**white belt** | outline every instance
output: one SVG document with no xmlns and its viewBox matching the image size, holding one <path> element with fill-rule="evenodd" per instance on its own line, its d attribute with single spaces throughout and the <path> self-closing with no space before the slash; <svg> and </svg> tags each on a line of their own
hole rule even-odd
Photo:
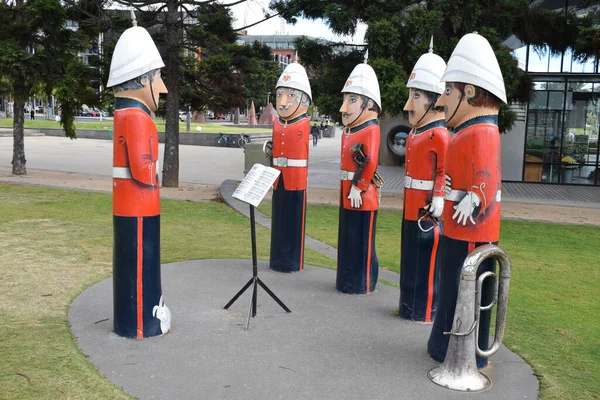
<svg viewBox="0 0 600 400">
<path fill-rule="evenodd" d="M 130 179 L 132 178 L 131 172 L 129 168 L 125 167 L 113 167 L 113 178 Z"/>
<path fill-rule="evenodd" d="M 429 180 L 425 180 L 413 179 L 413 178 L 409 176 L 405 176 L 404 184 L 405 188 L 409 189 L 428 190 L 432 190 L 434 187 L 434 181 Z"/>
<path fill-rule="evenodd" d="M 305 159 L 290 159 L 281 157 L 277 158 L 277 157 L 272 159 L 273 166 L 284 167 L 307 167 L 307 160 Z"/>
<path fill-rule="evenodd" d="M 466 195 L 466 191 L 458 190 L 451 190 L 450 193 L 445 196 L 445 200 L 460 202 Z M 501 190 L 497 190 L 497 191 L 493 200 L 493 202 L 501 202 Z"/>
<path fill-rule="evenodd" d="M 351 180 L 354 178 L 355 172 L 351 171 L 344 170 L 340 170 L 340 179 L 343 180 Z"/>
</svg>

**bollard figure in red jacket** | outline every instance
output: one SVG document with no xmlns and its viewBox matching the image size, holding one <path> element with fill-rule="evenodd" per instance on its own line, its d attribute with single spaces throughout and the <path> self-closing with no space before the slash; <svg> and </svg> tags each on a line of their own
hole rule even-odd
<svg viewBox="0 0 600 400">
<path fill-rule="evenodd" d="M 408 80 L 409 98 L 404 108 L 408 113 L 409 121 L 413 128 L 406 141 L 406 169 L 401 243 L 399 317 L 415 321 L 430 323 L 435 315 L 439 286 L 439 241 L 442 230 L 441 217 L 444 205 L 445 183 L 445 156 L 450 138 L 445 124 L 443 108 L 434 106 L 444 89 L 444 84 L 439 81 L 446 68 L 445 61 L 431 50 L 419 58 Z"/>
<path fill-rule="evenodd" d="M 306 195 L 308 172 L 308 156 L 310 136 L 310 122 L 306 113 L 311 101 L 311 89 L 304 67 L 297 63 L 291 63 L 285 68 L 276 85 L 276 108 L 279 117 L 274 121 L 272 145 L 272 166 L 282 172 L 274 184 L 272 207 L 272 218 L 270 260 L 270 269 L 280 272 L 302 272 L 304 260 L 304 251 Z"/>
<path fill-rule="evenodd" d="M 378 124 L 378 117 L 381 110 L 381 105 L 378 81 L 374 71 L 367 63 L 356 65 L 342 89 L 343 103 L 340 109 L 344 130 L 342 134 L 339 221 L 336 289 L 344 293 L 355 294 L 366 294 L 375 290 L 378 276 L 378 261 L 375 249 L 376 220 L 380 194 L 379 189 L 383 183 L 377 172 L 380 142 L 380 132 Z"/>
<path fill-rule="evenodd" d="M 158 148 L 158 134 L 150 112 L 156 111 L 159 94 L 168 92 L 159 73 L 164 64 L 158 51 L 148 32 L 143 27 L 138 27 L 133 16 L 134 26 L 123 33 L 116 45 L 111 64 L 108 86 L 113 88 L 115 97 L 113 175 L 113 215 L 114 237 L 113 273 L 114 323 L 115 333 L 123 337 L 142 338 L 165 334 L 170 329 L 171 315 L 162 298 L 160 268 L 160 214 Z"/>
<path fill-rule="evenodd" d="M 446 189 L 444 209 L 444 229 L 441 246 L 442 250 L 440 285 L 440 294 L 437 311 L 428 344 L 428 352 L 436 361 L 443 362 L 448 346 L 449 336 L 444 334 L 452 329 L 462 265 L 467 255 L 480 245 L 498 242 L 500 225 L 501 177 L 501 154 L 498 124 L 498 112 L 501 102 L 506 102 L 504 82 L 495 54 L 486 39 L 475 33 L 463 36 L 452 53 L 446 71 L 441 80 L 445 82 L 445 91 L 436 105 L 446 107 L 446 124 L 454 131 L 446 155 Z M 480 312 L 478 346 L 485 351 L 488 345 L 491 310 Z M 494 284 L 489 278 L 484 283 L 482 290 L 482 305 L 489 305 L 494 295 Z M 479 267 L 478 276 L 484 271 L 495 271 L 495 260 L 491 259 L 483 262 Z M 487 365 L 487 360 L 477 357 L 477 364 L 480 369 Z"/>
</svg>

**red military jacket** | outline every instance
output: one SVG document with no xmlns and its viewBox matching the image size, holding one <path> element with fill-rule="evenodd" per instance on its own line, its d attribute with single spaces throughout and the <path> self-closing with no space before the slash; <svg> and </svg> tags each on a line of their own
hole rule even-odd
<svg viewBox="0 0 600 400">
<path fill-rule="evenodd" d="M 417 221 L 419 217 L 419 210 L 431 201 L 432 196 L 445 196 L 445 158 L 450 138 L 444 119 L 428 123 L 420 128 L 412 130 L 407 139 L 406 146 L 406 181 L 410 183 L 412 178 L 415 185 L 415 180 L 433 182 L 433 189 L 425 190 L 417 188 L 406 187 L 404 193 L 404 218 L 411 221 Z"/>
<path fill-rule="evenodd" d="M 160 214 L 160 198 L 158 176 L 158 136 L 155 124 L 150 116 L 150 111 L 141 103 L 132 99 L 117 98 L 116 109 L 114 115 L 113 179 L 113 214 L 117 216 L 155 216 Z"/>
<path fill-rule="evenodd" d="M 457 127 L 449 145 L 446 156 L 446 173 L 451 179 L 451 193 L 447 194 L 443 213 L 444 221 L 444 235 L 459 240 L 474 242 L 494 242 L 499 241 L 500 219 L 501 161 L 501 153 L 499 132 L 497 124 L 497 116 L 481 116 L 468 121 Z M 482 203 L 476 208 L 473 217 L 475 225 L 468 220 L 464 226 L 456 222 L 458 218 L 453 220 L 452 217 L 455 212 L 454 206 L 458 204 L 462 195 L 461 192 L 471 191 L 477 194 Z"/>
<path fill-rule="evenodd" d="M 279 117 L 274 121 L 273 128 L 273 146 L 272 153 L 273 159 L 305 160 L 305 166 L 279 166 L 273 161 L 273 167 L 281 171 L 284 182 L 284 188 L 287 190 L 307 190 L 308 170 L 307 166 L 309 149 L 310 131 L 310 122 L 305 113 L 301 115 L 286 122 Z M 274 187 L 277 188 L 279 178 L 274 182 Z"/>
<path fill-rule="evenodd" d="M 354 160 L 354 155 L 350 150 L 354 144 L 359 143 L 364 144 L 364 151 L 367 158 L 367 163 L 356 186 L 363 191 L 361 195 L 362 199 L 362 206 L 359 208 L 353 208 L 348 198 L 352 184 L 352 179 L 341 180 L 341 186 L 342 206 L 346 209 L 368 211 L 377 210 L 379 205 L 379 194 L 376 186 L 371 181 L 378 165 L 380 141 L 380 129 L 377 124 L 377 120 L 373 119 L 351 129 L 346 133 L 346 129 L 342 135 L 341 161 L 340 166 L 341 171 L 358 172 L 358 166 Z"/>
</svg>

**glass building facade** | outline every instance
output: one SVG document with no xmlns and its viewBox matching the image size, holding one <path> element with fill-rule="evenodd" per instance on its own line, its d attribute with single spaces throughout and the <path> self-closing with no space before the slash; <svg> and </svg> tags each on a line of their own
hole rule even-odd
<svg viewBox="0 0 600 400">
<path fill-rule="evenodd" d="M 527 110 L 525 126 L 524 154 L 522 180 L 528 182 L 591 185 L 600 185 L 598 134 L 600 129 L 599 121 L 600 109 L 600 76 L 598 69 L 598 60 L 592 57 L 585 60 L 576 59 L 569 50 L 561 54 L 552 54 L 548 49 L 536 50 L 531 45 L 515 49 L 513 53 L 519 62 L 519 66 L 530 74 L 534 82 L 533 92 Z"/>
</svg>

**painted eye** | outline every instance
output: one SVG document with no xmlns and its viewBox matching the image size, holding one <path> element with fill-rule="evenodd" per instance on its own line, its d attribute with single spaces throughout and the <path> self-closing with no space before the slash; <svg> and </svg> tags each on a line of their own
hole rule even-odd
<svg viewBox="0 0 600 400">
<path fill-rule="evenodd" d="M 420 96 L 420 94 L 416 92 L 413 94 L 413 98 L 416 99 L 418 99 Z"/>
<path fill-rule="evenodd" d="M 445 93 L 448 97 L 451 94 L 452 90 L 452 88 L 448 86 L 447 86 L 445 90 Z"/>
</svg>

